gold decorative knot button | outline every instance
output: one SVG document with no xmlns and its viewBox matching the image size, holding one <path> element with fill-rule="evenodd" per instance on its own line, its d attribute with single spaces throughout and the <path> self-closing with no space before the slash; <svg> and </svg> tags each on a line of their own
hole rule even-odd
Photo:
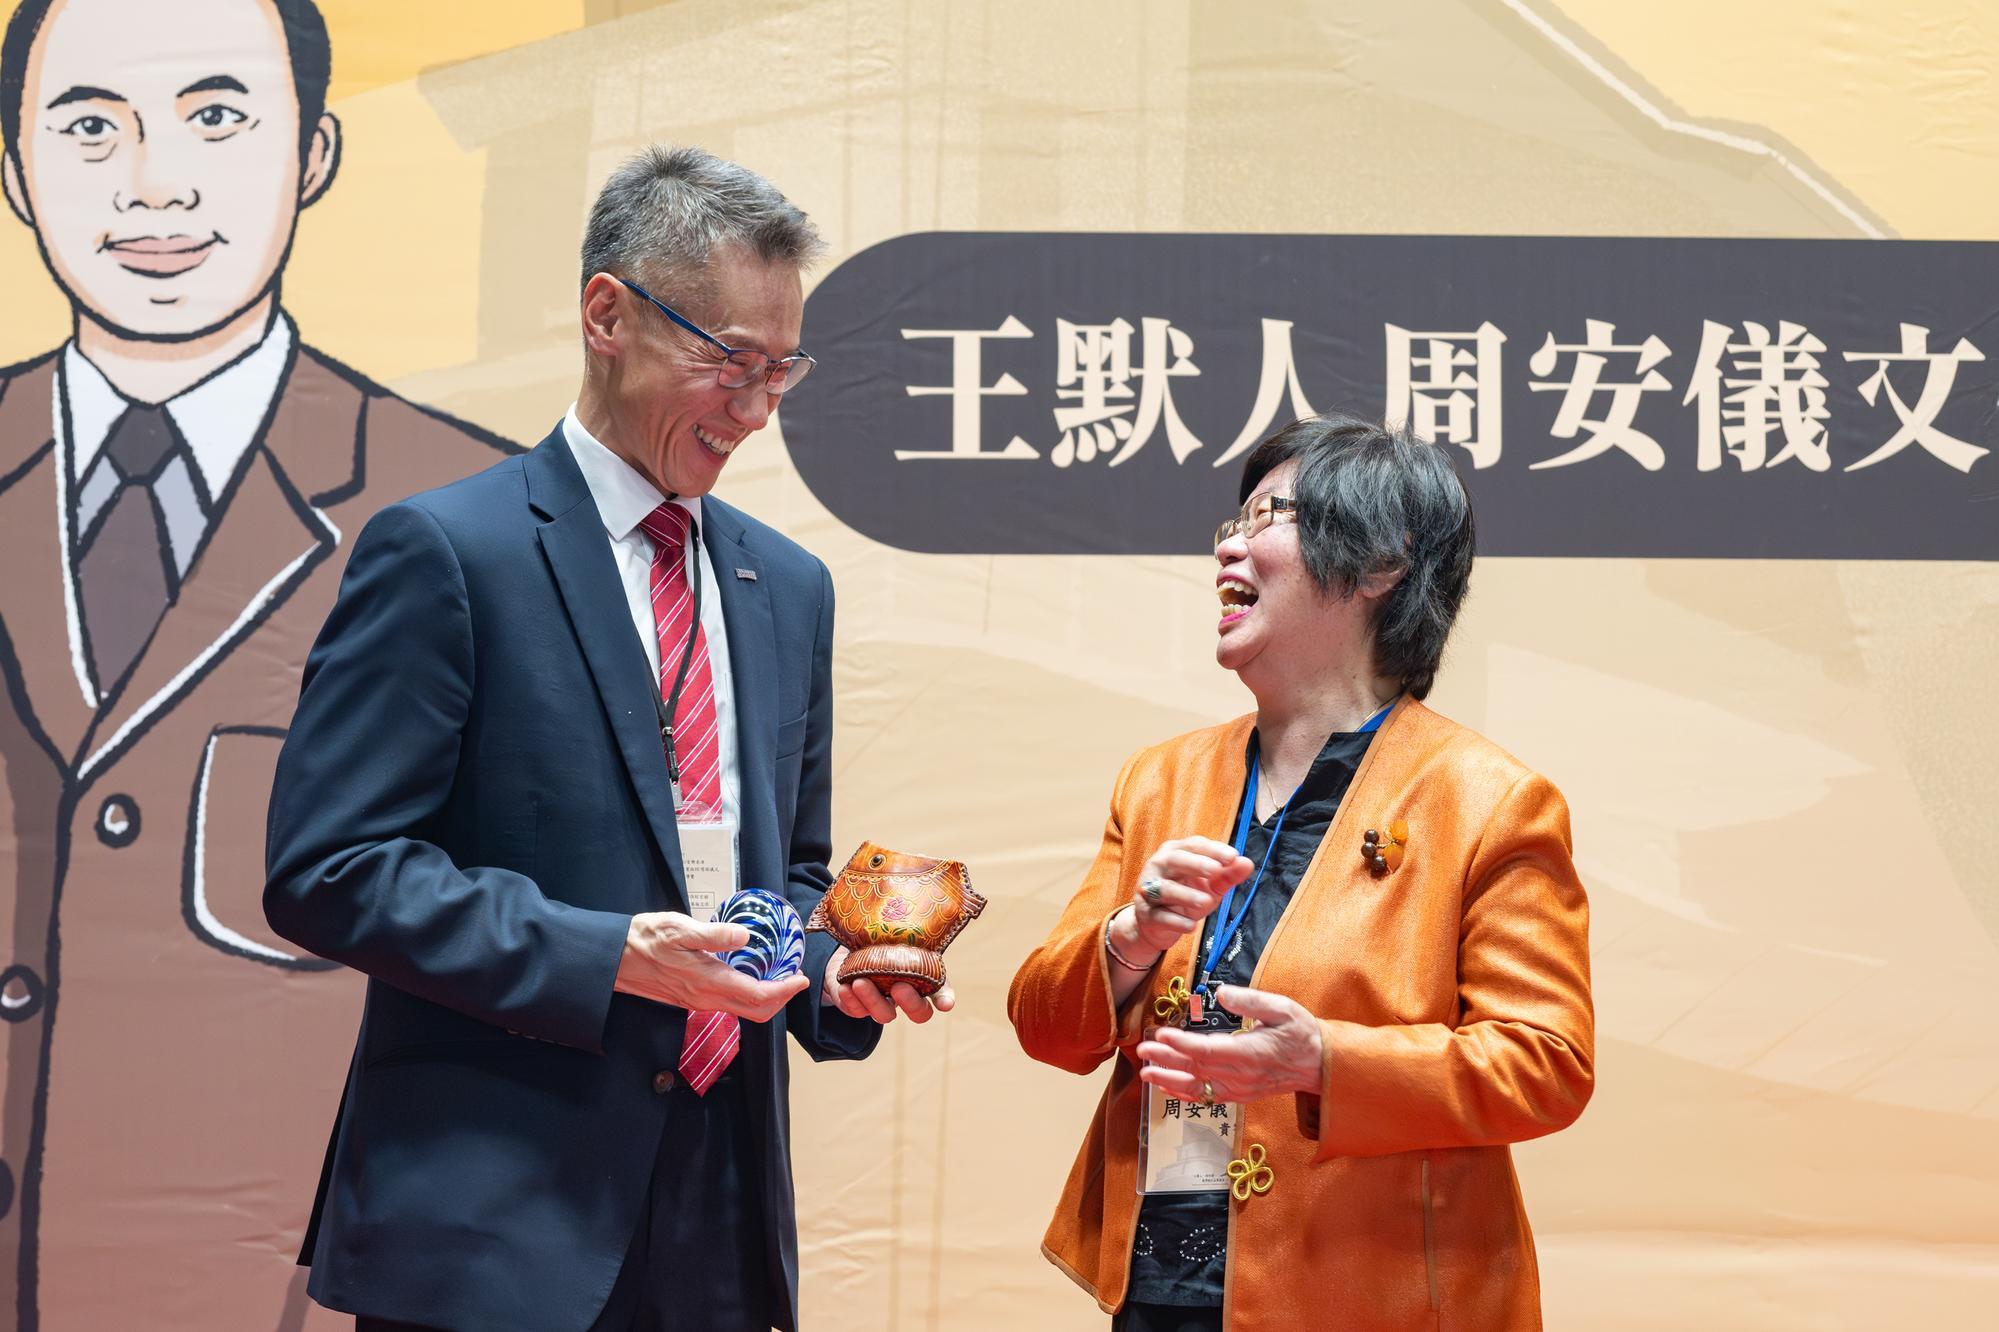
<svg viewBox="0 0 1999 1332">
<path fill-rule="evenodd" d="M 1167 985 L 1167 992 L 1154 1000 L 1153 1011 L 1166 1024 L 1177 1024 L 1190 1005 L 1191 993 L 1184 977 L 1174 976 Z"/>
<path fill-rule="evenodd" d="M 1268 1193 L 1274 1185 L 1274 1169 L 1266 1163 L 1266 1153 L 1262 1143 L 1250 1144 L 1246 1157 L 1230 1161 L 1225 1170 L 1231 1181 L 1230 1190 L 1236 1201 L 1245 1203 L 1252 1194 L 1260 1196 Z"/>
<path fill-rule="evenodd" d="M 1397 819 L 1389 825 L 1386 840 L 1377 829 L 1367 829 L 1363 836 L 1362 856 L 1376 877 L 1380 877 L 1402 865 L 1409 836 L 1408 826 L 1405 820 Z"/>
</svg>

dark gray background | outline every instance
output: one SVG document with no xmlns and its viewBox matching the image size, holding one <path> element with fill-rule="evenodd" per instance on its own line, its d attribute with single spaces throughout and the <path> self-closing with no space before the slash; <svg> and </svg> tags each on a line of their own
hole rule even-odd
<svg viewBox="0 0 1999 1332">
<path fill-rule="evenodd" d="M 1898 350 L 1901 322 L 1928 326 L 1930 351 L 1949 351 L 1963 335 L 1993 359 L 1961 365 L 1939 427 L 1980 447 L 1993 447 L 1999 378 L 1999 243 L 1690 239 L 929 233 L 896 238 L 853 256 L 826 277 L 806 304 L 805 343 L 822 364 L 781 413 L 793 457 L 810 489 L 842 520 L 885 544 L 932 553 L 1208 553 L 1214 525 L 1233 510 L 1242 461 L 1212 466 L 1250 416 L 1262 364 L 1262 319 L 1290 319 L 1301 386 L 1313 406 L 1379 418 L 1385 406 L 1384 323 L 1416 330 L 1471 330 L 1488 319 L 1504 333 L 1504 450 L 1497 465 L 1475 470 L 1463 449 L 1452 450 L 1474 497 L 1482 554 L 1512 556 L 1999 559 L 1999 458 L 1989 454 L 1963 474 L 1916 445 L 1855 474 L 1840 470 L 1871 453 L 1901 426 L 1885 394 L 1870 408 L 1858 394 L 1874 363 L 1844 361 L 1841 352 Z M 1815 473 L 1794 460 L 1756 471 L 1696 471 L 1697 406 L 1681 403 L 1698 357 L 1704 318 L 1727 324 L 1799 322 L 1823 342 L 1833 470 Z M 1174 405 L 1205 447 L 1176 464 L 1161 425 L 1145 448 L 1114 470 L 1105 461 L 1054 466 L 1058 318 L 1093 324 L 1162 316 L 1191 335 L 1199 377 L 1171 380 Z M 1620 345 L 1659 335 L 1673 351 L 1658 367 L 1671 390 L 1645 394 L 1634 423 L 1663 446 L 1667 466 L 1651 473 L 1619 449 L 1573 466 L 1529 471 L 1580 442 L 1549 435 L 1562 393 L 1529 391 L 1529 360 L 1547 333 L 1578 344 L 1590 318 L 1614 321 Z M 894 450 L 949 448 L 951 398 L 908 396 L 904 386 L 951 383 L 949 340 L 904 340 L 901 329 L 993 329 L 1012 314 L 1036 336 L 984 342 L 983 382 L 1011 373 L 1029 394 L 983 400 L 984 448 L 995 451 L 1017 433 L 1041 452 L 1033 461 L 901 461 Z M 1906 404 L 1921 393 L 1922 365 L 1889 371 Z M 1631 379 L 1635 358 L 1616 356 L 1603 378 Z M 1566 355 L 1548 380 L 1567 379 L 1573 358 Z M 1288 398 L 1271 429 L 1289 422 Z"/>
</svg>

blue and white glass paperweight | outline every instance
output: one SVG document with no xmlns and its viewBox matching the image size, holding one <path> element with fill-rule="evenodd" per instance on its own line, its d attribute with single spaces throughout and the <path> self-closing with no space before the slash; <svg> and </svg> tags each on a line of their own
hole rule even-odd
<svg viewBox="0 0 1999 1332">
<path fill-rule="evenodd" d="M 801 971 L 804 945 L 802 920 L 787 899 L 768 890 L 749 888 L 738 891 L 726 901 L 716 919 L 745 926 L 751 938 L 745 947 L 719 955 L 722 961 L 733 969 L 756 980 L 784 979 Z"/>
</svg>

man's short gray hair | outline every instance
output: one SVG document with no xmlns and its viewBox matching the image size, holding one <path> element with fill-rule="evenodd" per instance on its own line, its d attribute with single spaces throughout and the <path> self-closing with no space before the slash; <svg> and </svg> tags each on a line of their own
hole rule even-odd
<svg viewBox="0 0 1999 1332">
<path fill-rule="evenodd" d="M 693 146 L 668 148 L 654 144 L 621 164 L 603 185 L 591 209 L 581 249 L 581 284 L 600 271 L 639 281 L 668 303 L 705 301 L 710 294 L 708 262 L 718 249 L 739 245 L 766 262 L 781 262 L 802 268 L 823 254 L 826 245 L 810 219 L 762 175 Z"/>
</svg>

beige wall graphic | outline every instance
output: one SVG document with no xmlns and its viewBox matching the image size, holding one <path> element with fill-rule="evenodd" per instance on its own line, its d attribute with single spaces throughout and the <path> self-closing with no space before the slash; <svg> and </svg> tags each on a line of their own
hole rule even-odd
<svg viewBox="0 0 1999 1332">
<path fill-rule="evenodd" d="M 0 363 L 21 362 L 0 399 L 0 879 L 7 973 L 0 1148 L 12 1170 L 0 1285 L 33 1275 L 41 1327 L 263 1328 L 341 1325 L 306 1307 L 289 1267 L 353 1029 L 352 977 L 284 968 L 229 939 L 272 946 L 257 914 L 263 785 L 348 538 L 375 506 L 490 458 L 486 438 L 409 405 L 425 402 L 510 438 L 540 438 L 574 390 L 574 248 L 591 191 L 618 158 L 648 140 L 694 141 L 766 171 L 826 227 L 836 259 L 917 230 L 1992 238 L 1990 180 L 1999 178 L 1999 17 L 1972 3 L 1624 5 L 1612 2 L 1026 3 L 458 3 L 395 7 L 328 0 L 337 172 L 314 185 L 312 146 L 202 182 L 204 207 L 250 193 L 267 274 L 221 291 L 222 265 L 133 280 L 223 304 L 270 298 L 264 330 L 297 330 L 235 483 L 125 691 L 97 698 L 67 596 L 61 367 L 79 327 L 132 328 L 67 262 L 57 227 L 109 229 L 107 193 L 13 166 L 34 225 L 0 233 Z M 1575 1129 L 1518 1151 L 1552 1329 L 1982 1327 L 1999 1285 L 1999 937 L 1999 568 L 1987 563 L 1486 560 L 1432 703 L 1545 771 L 1568 794 L 1593 910 L 1600 1049 L 1596 1100 Z M 951 958 L 962 1007 L 947 1023 L 893 1031 L 868 1065 L 799 1068 L 794 1093 L 805 1317 L 817 1329 L 1091 1328 L 1103 1320 L 1035 1248 L 1098 1086 L 1024 1061 L 1003 1016 L 1004 984 L 1081 878 L 1121 759 L 1136 746 L 1244 711 L 1248 697 L 1211 664 L 1212 577 L 1205 559 L 924 556 L 874 543 L 837 522 L 798 480 L 779 425 L 735 460 L 721 490 L 827 558 L 840 589 L 835 844 L 871 839 L 966 859 L 993 905 Z M 172 103 L 217 51 L 274 50 L 266 3 L 67 0 L 89 84 Z M 173 186 L 167 156 L 100 163 Z M 263 43 L 187 44 L 230 17 Z M 41 1132 L 39 1182 L 21 1171 Z"/>
</svg>

